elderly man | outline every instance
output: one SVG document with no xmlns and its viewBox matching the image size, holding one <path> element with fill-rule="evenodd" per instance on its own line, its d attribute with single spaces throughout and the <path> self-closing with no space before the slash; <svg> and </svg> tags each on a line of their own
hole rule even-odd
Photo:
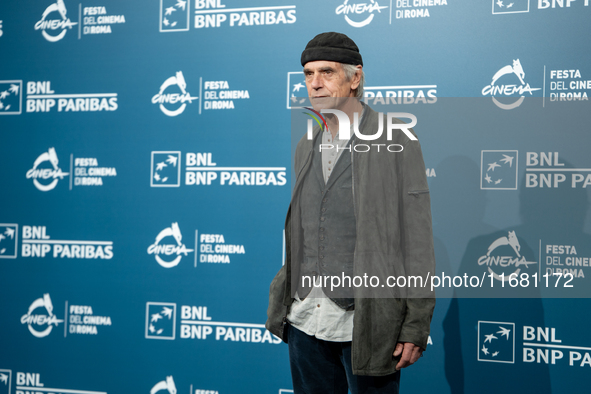
<svg viewBox="0 0 591 394">
<path fill-rule="evenodd" d="M 415 363 L 426 347 L 435 300 L 430 292 L 415 288 L 395 289 L 384 286 L 387 276 L 426 276 L 434 273 L 434 260 L 429 193 L 420 145 L 412 131 L 382 133 L 385 120 L 362 101 L 364 79 L 362 57 L 356 44 L 343 33 L 320 33 L 308 43 L 301 57 L 309 98 L 317 115 L 326 115 L 325 129 L 315 128 L 312 138 L 304 136 L 297 146 L 295 157 L 296 182 L 285 225 L 287 252 L 286 262 L 271 284 L 267 329 L 288 343 L 292 376 L 295 393 L 369 393 L 398 393 L 401 369 Z M 382 281 L 382 285 L 351 285 L 351 279 L 369 274 Z M 372 138 L 370 151 L 353 148 L 358 142 L 367 143 Z M 335 289 L 330 278 L 342 278 L 342 284 Z M 390 151 L 386 146 L 399 147 Z M 390 117 L 389 122 L 401 122 Z M 345 122 L 350 129 L 343 130 Z"/>
</svg>

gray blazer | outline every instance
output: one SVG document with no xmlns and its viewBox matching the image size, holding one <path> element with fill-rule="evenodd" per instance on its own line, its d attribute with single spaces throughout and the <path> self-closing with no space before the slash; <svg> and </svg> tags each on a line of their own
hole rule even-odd
<svg viewBox="0 0 591 394">
<path fill-rule="evenodd" d="M 419 142 L 410 140 L 401 130 L 393 130 L 391 141 L 387 141 L 386 122 L 384 118 L 384 132 L 377 141 L 363 141 L 354 137 L 352 144 L 384 144 L 378 153 L 375 146 L 368 152 L 352 151 L 353 191 L 357 230 L 354 263 L 354 275 L 378 276 L 384 285 L 388 276 L 420 277 L 424 280 L 435 273 L 435 266 L 429 193 L 425 167 Z M 398 360 L 392 356 L 397 342 L 411 342 L 426 350 L 435 301 L 434 294 L 429 287 L 415 286 L 403 288 L 381 286 L 355 288 L 355 310 L 352 343 L 352 357 L 353 373 L 359 375 L 383 376 L 394 373 Z M 285 317 L 293 300 L 291 261 L 302 261 L 303 238 L 298 207 L 302 179 L 311 164 L 312 141 L 304 136 L 297 145 L 295 157 L 296 183 L 285 223 L 286 245 L 286 262 L 271 283 L 266 329 L 285 341 Z M 359 129 L 362 134 L 373 135 L 378 128 L 378 113 L 365 105 L 366 110 Z M 396 153 L 385 151 L 385 145 L 398 144 L 403 145 L 403 151 Z M 395 118 L 395 123 L 404 123 Z"/>
</svg>

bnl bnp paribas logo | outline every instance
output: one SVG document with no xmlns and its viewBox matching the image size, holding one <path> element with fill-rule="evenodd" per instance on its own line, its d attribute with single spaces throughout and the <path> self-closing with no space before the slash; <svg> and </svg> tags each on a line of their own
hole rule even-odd
<svg viewBox="0 0 591 394">
<path fill-rule="evenodd" d="M 492 14 L 495 15 L 503 14 L 524 13 L 530 12 L 530 0 L 492 0 Z M 590 0 L 533 0 L 533 4 L 537 4 L 537 10 L 550 9 L 556 9 L 569 8 L 572 6 L 585 7 L 589 7 Z"/>
<path fill-rule="evenodd" d="M 12 370 L 6 369 L 0 369 L 0 394 L 11 394 L 12 374 Z"/>
<path fill-rule="evenodd" d="M 18 224 L 12 224 L 0 223 L 0 258 L 9 259 L 13 259 L 17 258 L 18 242 Z"/>
<path fill-rule="evenodd" d="M 33 167 L 27 171 L 26 176 L 27 179 L 32 179 L 35 186 L 38 190 L 46 192 L 54 189 L 57 185 L 59 181 L 64 179 L 64 177 L 69 176 L 69 173 L 63 172 L 59 166 L 59 160 L 55 149 L 53 147 L 48 149 L 48 151 L 40 154 L 34 162 Z"/>
<path fill-rule="evenodd" d="M 53 328 L 64 322 L 64 319 L 58 319 L 53 313 L 53 305 L 49 294 L 44 294 L 43 297 L 36 299 L 30 306 L 27 313 L 21 317 L 21 323 L 27 325 L 28 328 L 31 334 L 38 338 L 46 337 L 52 332 Z"/>
<path fill-rule="evenodd" d="M 495 16 L 497 14 L 501 14 L 522 13 L 529 12 L 530 7 L 530 0 L 492 0 L 492 12 Z"/>
<path fill-rule="evenodd" d="M 168 227 L 159 232 L 153 244 L 149 246 L 147 250 L 148 254 L 153 255 L 159 265 L 165 268 L 169 268 L 176 267 L 180 262 L 183 256 L 188 256 L 188 253 L 195 251 L 192 249 L 188 249 L 182 242 L 183 237 L 180 230 L 178 223 L 174 222 Z"/>
<path fill-rule="evenodd" d="M 532 88 L 525 80 L 525 73 L 523 68 L 519 59 L 515 59 L 512 64 L 504 66 L 495 73 L 490 84 L 482 88 L 482 96 L 491 96 L 495 105 L 504 110 L 510 110 L 518 107 L 523 103 L 526 93 L 533 97 L 533 92 L 541 90 L 541 88 Z"/>
<path fill-rule="evenodd" d="M 22 102 L 22 80 L 5 80 L 0 82 L 0 115 L 14 115 L 21 114 Z"/>
<path fill-rule="evenodd" d="M 398 104 L 433 104 L 437 102 L 437 91 L 438 85 L 434 84 L 426 85 L 418 85 L 364 86 L 364 102 L 367 104 L 381 105 Z M 287 72 L 287 109 L 301 109 L 310 106 L 304 73 L 301 71 Z"/>
<path fill-rule="evenodd" d="M 478 361 L 505 363 L 515 363 L 515 323 L 487 321 L 478 321 Z"/>
<path fill-rule="evenodd" d="M 209 340 L 233 342 L 246 342 L 264 344 L 278 344 L 282 342 L 279 338 L 273 335 L 266 329 L 264 324 L 220 321 L 213 321 L 207 306 L 201 306 L 181 305 L 177 313 L 177 304 L 168 302 L 146 302 L 145 339 L 169 340 L 176 340 L 177 318 L 180 320 L 178 326 L 180 339 Z"/>
<path fill-rule="evenodd" d="M 48 6 L 43 13 L 41 18 L 34 26 L 35 30 L 40 30 L 43 36 L 47 41 L 54 42 L 61 40 L 71 28 L 79 23 L 77 22 L 73 22 L 68 18 L 66 5 L 63 0 L 57 0 L 56 2 Z"/>
<path fill-rule="evenodd" d="M 222 0 L 193 0 L 193 11 L 191 11 L 191 0 L 160 0 L 160 15 L 159 32 L 171 32 L 188 31 L 190 27 L 190 15 L 193 13 L 194 29 L 229 27 L 228 28 L 251 26 L 263 26 L 287 24 L 295 24 L 296 19 L 296 5 L 264 6 L 251 6 L 245 7 L 243 2 L 235 1 L 238 7 L 233 7 L 229 4 L 222 3 Z"/>
<path fill-rule="evenodd" d="M 484 190 L 517 190 L 518 186 L 518 150 L 481 150 L 481 167 L 480 188 Z"/>
</svg>

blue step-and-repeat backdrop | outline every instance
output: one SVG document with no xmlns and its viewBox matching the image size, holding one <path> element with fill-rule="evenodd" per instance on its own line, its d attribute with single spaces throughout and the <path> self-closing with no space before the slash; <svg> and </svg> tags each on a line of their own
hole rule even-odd
<svg viewBox="0 0 591 394">
<path fill-rule="evenodd" d="M 399 105 L 402 112 L 415 113 L 430 186 L 438 274 L 479 276 L 493 270 L 516 271 L 539 286 L 532 298 L 516 299 L 501 289 L 495 297 L 465 298 L 458 287 L 437 301 L 427 351 L 417 364 L 403 371 L 402 393 L 587 393 L 591 379 L 591 300 L 587 297 L 591 275 L 591 223 L 588 210 L 591 185 L 591 113 L 588 100 L 591 90 L 590 0 L 160 0 L 138 1 L 90 0 L 4 0 L 0 8 L 0 394 L 49 393 L 95 394 L 102 393 L 292 393 L 287 347 L 264 329 L 269 283 L 284 261 L 283 224 L 291 193 L 292 162 L 291 112 L 306 91 L 299 56 L 310 38 L 323 31 L 345 32 L 358 44 L 364 59 L 367 101 Z M 567 282 L 573 286 L 559 297 L 551 289 Z"/>
</svg>

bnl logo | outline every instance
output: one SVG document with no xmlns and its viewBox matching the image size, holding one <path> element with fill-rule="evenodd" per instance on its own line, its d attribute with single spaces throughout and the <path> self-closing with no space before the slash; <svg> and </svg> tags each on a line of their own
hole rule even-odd
<svg viewBox="0 0 591 394">
<path fill-rule="evenodd" d="M 181 175 L 180 171 L 181 161 L 181 151 L 153 151 L 151 157 L 151 176 L 150 187 L 180 187 L 180 183 Z"/>
<path fill-rule="evenodd" d="M 515 363 L 515 323 L 485 321 L 478 321 L 478 361 L 506 363 Z"/>
<path fill-rule="evenodd" d="M 481 172 L 480 189 L 505 190 L 517 190 L 518 162 L 518 150 L 481 150 Z"/>
<path fill-rule="evenodd" d="M 0 369 L 0 394 L 10 394 L 11 392 L 11 379 L 12 375 L 11 370 L 5 369 Z"/>
<path fill-rule="evenodd" d="M 18 224 L 8 224 L 0 223 L 0 258 L 8 258 L 13 259 L 17 257 L 18 231 Z"/>
<path fill-rule="evenodd" d="M 0 115 L 14 115 L 21 114 L 22 100 L 22 80 L 4 80 L 0 82 Z"/>
<path fill-rule="evenodd" d="M 150 339 L 156 339 L 175 340 L 176 303 L 151 302 L 147 302 L 146 307 L 146 319 L 145 338 Z"/>
<path fill-rule="evenodd" d="M 189 29 L 190 0 L 160 0 L 160 19 L 159 32 L 165 32 L 188 31 Z"/>
<path fill-rule="evenodd" d="M 300 71 L 301 72 L 288 72 L 287 89 L 287 109 L 298 108 L 302 108 L 309 104 L 307 91 L 305 82 L 305 78 L 304 73 Z"/>
<path fill-rule="evenodd" d="M 492 0 L 492 15 L 500 14 L 523 13 L 529 12 L 529 4 L 530 0 Z"/>
</svg>

